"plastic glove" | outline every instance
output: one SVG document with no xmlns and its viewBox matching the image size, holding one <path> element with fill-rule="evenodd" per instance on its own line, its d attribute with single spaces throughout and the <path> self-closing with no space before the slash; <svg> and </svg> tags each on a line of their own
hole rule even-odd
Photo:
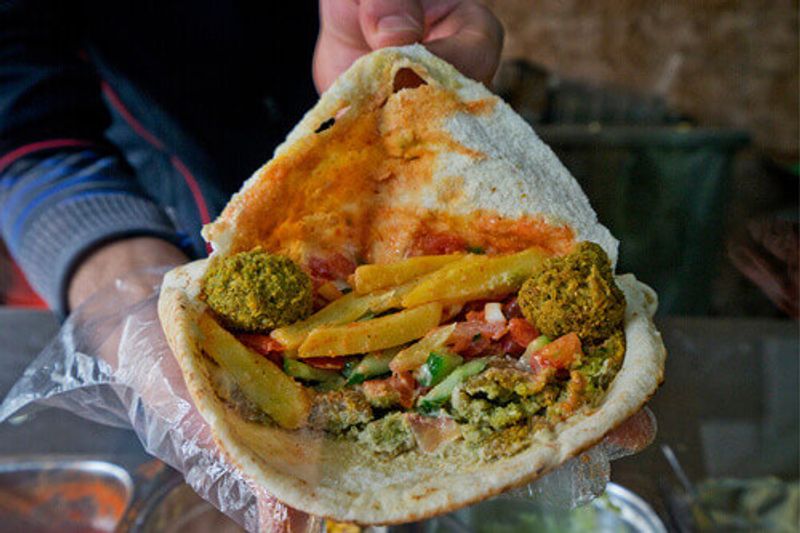
<svg viewBox="0 0 800 533">
<path fill-rule="evenodd" d="M 321 529 L 321 520 L 287 507 L 261 488 L 251 485 L 224 456 L 215 444 L 209 426 L 194 407 L 178 365 L 169 348 L 157 315 L 157 293 L 164 271 L 147 271 L 131 275 L 98 292 L 71 315 L 55 339 L 31 364 L 0 406 L 0 422 L 35 404 L 57 406 L 89 419 L 109 425 L 133 428 L 147 452 L 162 460 L 183 474 L 188 484 L 201 496 L 247 529 L 253 531 L 312 531 Z M 530 498 L 560 507 L 579 505 L 602 493 L 608 480 L 610 460 L 639 450 L 651 442 L 656 432 L 652 414 L 645 412 L 633 417 L 613 432 L 601 443 L 535 483 L 512 492 L 518 497 Z"/>
</svg>

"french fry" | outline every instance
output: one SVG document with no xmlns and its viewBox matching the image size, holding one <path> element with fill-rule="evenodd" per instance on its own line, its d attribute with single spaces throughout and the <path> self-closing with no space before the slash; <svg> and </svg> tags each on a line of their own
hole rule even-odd
<svg viewBox="0 0 800 533">
<path fill-rule="evenodd" d="M 456 324 L 454 323 L 430 332 L 424 337 L 417 342 L 406 348 L 397 354 L 391 361 L 389 366 L 393 373 L 397 373 L 415 369 L 424 364 L 428 357 L 430 352 L 440 350 L 455 329 Z"/>
<path fill-rule="evenodd" d="M 357 268 L 353 277 L 354 290 L 359 294 L 366 294 L 378 290 L 403 284 L 411 280 L 439 269 L 445 265 L 464 257 L 462 254 L 452 254 L 450 255 L 422 256 L 410 258 L 393 263 L 361 265 Z"/>
<path fill-rule="evenodd" d="M 515 254 L 491 257 L 479 255 L 469 255 L 460 260 L 449 264 L 421 279 L 417 284 L 402 300 L 403 307 L 413 307 L 435 301 L 446 302 L 462 302 L 472 300 L 489 298 L 502 295 L 519 289 L 524 281 L 539 267 L 548 256 L 542 249 L 532 248 Z"/>
<path fill-rule="evenodd" d="M 335 301 L 343 296 L 343 293 L 331 282 L 329 281 L 322 284 L 317 290 L 318 293 L 329 302 Z"/>
<path fill-rule="evenodd" d="M 300 346 L 309 334 L 315 329 L 326 326 L 333 326 L 347 324 L 360 318 L 369 312 L 380 313 L 390 309 L 402 307 L 402 300 L 415 286 L 420 280 L 416 280 L 387 290 L 364 295 L 356 295 L 353 291 L 330 303 L 325 307 L 303 321 L 272 330 L 271 337 L 279 342 L 288 350 L 292 350 Z"/>
<path fill-rule="evenodd" d="M 311 332 L 298 350 L 298 357 L 336 356 L 363 353 L 390 348 L 422 337 L 432 329 L 438 325 L 442 312 L 442 305 L 436 302 L 402 311 L 382 317 L 340 326 L 320 327 Z"/>
<path fill-rule="evenodd" d="M 305 320 L 273 330 L 271 336 L 289 350 L 296 348 L 301 344 L 312 330 L 323 326 L 344 324 L 355 321 L 369 311 L 377 312 L 376 308 L 382 307 L 380 303 L 388 297 L 384 294 L 359 296 L 352 292 L 334 301 Z"/>
<path fill-rule="evenodd" d="M 204 313 L 200 317 L 198 324 L 202 335 L 201 343 L 203 350 L 227 372 L 232 376 L 246 397 L 282 427 L 290 429 L 301 427 L 306 421 L 311 403 L 307 393 L 303 387 L 272 362 L 243 345 L 230 333 L 223 328 L 210 316 Z"/>
</svg>

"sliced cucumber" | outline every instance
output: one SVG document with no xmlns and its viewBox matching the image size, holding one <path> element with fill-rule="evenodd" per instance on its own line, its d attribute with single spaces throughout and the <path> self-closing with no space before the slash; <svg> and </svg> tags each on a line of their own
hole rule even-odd
<svg viewBox="0 0 800 533">
<path fill-rule="evenodd" d="M 417 379 L 420 384 L 425 387 L 434 386 L 438 384 L 455 369 L 463 363 L 463 358 L 458 355 L 445 352 L 430 352 L 426 363 L 421 367 L 417 373 Z"/>
<path fill-rule="evenodd" d="M 534 353 L 540 350 L 551 342 L 550 338 L 544 335 L 541 335 L 535 339 L 531 342 L 527 348 L 530 353 Z"/>
<path fill-rule="evenodd" d="M 551 339 L 544 335 L 540 335 L 540 336 L 530 342 L 521 358 L 521 360 L 529 362 L 533 354 L 537 352 L 543 348 L 551 342 Z"/>
<path fill-rule="evenodd" d="M 421 411 L 426 412 L 432 412 L 437 410 L 449 400 L 453 390 L 456 386 L 467 378 L 477 374 L 484 370 L 486 366 L 486 359 L 475 359 L 464 364 L 458 367 L 449 374 L 442 382 L 437 385 L 418 401 L 418 405 Z"/>
<path fill-rule="evenodd" d="M 368 354 L 349 371 L 348 376 L 347 384 L 351 385 L 361 383 L 364 381 L 390 372 L 389 363 L 400 349 L 391 349 L 374 352 Z"/>
<path fill-rule="evenodd" d="M 295 359 L 285 358 L 283 367 L 286 374 L 300 380 L 319 384 L 325 390 L 331 390 L 341 388 L 345 383 L 345 379 L 337 372 L 331 370 L 319 369 Z"/>
</svg>

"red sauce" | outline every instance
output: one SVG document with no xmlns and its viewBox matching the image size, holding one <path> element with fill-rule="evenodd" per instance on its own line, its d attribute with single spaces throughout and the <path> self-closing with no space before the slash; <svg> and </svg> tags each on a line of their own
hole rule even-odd
<svg viewBox="0 0 800 533">
<path fill-rule="evenodd" d="M 418 237 L 412 249 L 411 255 L 443 255 L 467 251 L 468 243 L 463 237 L 450 233 L 434 232 L 424 234 Z"/>
<path fill-rule="evenodd" d="M 325 280 L 336 280 L 345 279 L 356 270 L 356 264 L 337 251 L 324 256 L 313 256 L 308 259 L 306 265 L 310 275 L 314 278 Z"/>
<path fill-rule="evenodd" d="M 235 220 L 236 226 L 231 252 L 248 250 L 257 245 L 289 256 L 323 279 L 341 279 L 359 262 L 388 262 L 412 255 L 446 253 L 480 247 L 490 254 L 514 252 L 533 246 L 539 246 L 555 254 L 567 253 L 572 245 L 574 234 L 566 226 L 554 226 L 537 217 L 508 220 L 494 212 L 479 212 L 466 216 L 450 216 L 438 211 L 391 207 L 386 200 L 432 181 L 437 155 L 441 150 L 460 153 L 480 160 L 486 156 L 457 142 L 441 126 L 441 121 L 458 113 L 480 114 L 491 110 L 496 101 L 491 99 L 468 103 L 461 102 L 450 92 L 430 84 L 392 94 L 387 90 L 375 95 L 371 101 L 354 104 L 329 129 L 304 138 L 260 170 L 257 182 L 230 203 L 217 224 L 221 228 Z M 450 187 L 457 193 L 461 187 Z"/>
</svg>

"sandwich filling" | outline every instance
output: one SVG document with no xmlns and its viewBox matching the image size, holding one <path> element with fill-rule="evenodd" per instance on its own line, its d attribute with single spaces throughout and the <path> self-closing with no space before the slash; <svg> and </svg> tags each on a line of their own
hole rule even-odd
<svg viewBox="0 0 800 533">
<path fill-rule="evenodd" d="M 201 298 L 208 308 L 199 321 L 202 353 L 207 357 L 217 394 L 233 409 L 252 422 L 323 432 L 331 438 L 350 440 L 376 454 L 390 457 L 413 451 L 433 454 L 448 442 L 463 439 L 487 461 L 512 455 L 524 449 L 539 431 L 548 431 L 561 421 L 597 406 L 622 364 L 625 352 L 625 298 L 616 284 L 608 257 L 599 245 L 582 241 L 561 255 L 536 247 L 513 253 L 486 254 L 481 248 L 467 246 L 438 255 L 422 255 L 388 263 L 355 265 L 341 257 L 329 259 L 322 268 L 320 264 L 301 264 L 258 248 L 212 259 L 201 285 Z"/>
</svg>

